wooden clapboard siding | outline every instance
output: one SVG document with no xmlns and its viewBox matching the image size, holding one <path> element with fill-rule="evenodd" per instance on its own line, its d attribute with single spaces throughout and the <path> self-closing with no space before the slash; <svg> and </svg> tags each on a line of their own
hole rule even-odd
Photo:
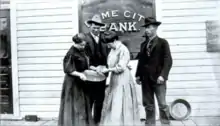
<svg viewBox="0 0 220 126">
<path fill-rule="evenodd" d="M 168 83 L 167 101 L 169 103 L 178 98 L 183 98 L 190 102 L 193 110 L 191 116 L 220 116 L 219 106 L 220 98 L 219 100 L 220 92 L 220 54 L 216 53 L 210 53 L 206 52 L 206 30 L 205 21 L 210 20 L 215 20 L 217 12 L 217 0 L 162 0 L 161 4 L 161 19 L 163 23 L 160 27 L 161 31 L 162 31 L 160 36 L 166 38 L 169 42 L 173 58 L 173 67 L 171 70 Z"/>
<path fill-rule="evenodd" d="M 42 118 L 57 118 L 59 109 L 60 99 L 60 92 L 62 88 L 62 83 L 64 74 L 62 70 L 62 61 L 65 54 L 72 44 L 72 40 L 71 39 L 74 34 L 78 32 L 78 5 L 77 1 L 72 0 L 62 1 L 53 1 L 33 0 L 29 1 L 19 0 L 16 3 L 16 29 L 17 39 L 18 65 L 18 78 L 19 86 L 20 108 L 20 113 L 21 117 L 30 114 L 36 114 Z"/>
</svg>

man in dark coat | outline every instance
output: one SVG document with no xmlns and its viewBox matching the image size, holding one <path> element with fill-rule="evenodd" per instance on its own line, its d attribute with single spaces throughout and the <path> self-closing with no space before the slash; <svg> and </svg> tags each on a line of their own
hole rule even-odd
<svg viewBox="0 0 220 126">
<path fill-rule="evenodd" d="M 169 118 L 169 113 L 167 104 L 165 99 L 166 95 L 166 82 L 168 78 L 169 73 L 172 66 L 172 58 L 169 45 L 167 41 L 167 40 L 164 39 L 157 36 L 157 29 L 161 22 L 155 21 L 157 20 L 151 17 L 149 17 L 145 19 L 145 24 L 142 26 L 145 27 L 145 34 L 146 40 L 141 44 L 140 51 L 138 55 L 138 64 L 136 74 L 136 80 L 138 84 L 141 84 L 142 88 L 143 106 L 145 107 L 146 115 L 146 125 L 148 126 L 150 125 L 154 126 L 156 121 L 155 120 L 155 105 L 154 94 L 156 95 L 159 107 L 160 115 L 160 119 L 162 124 L 168 124 L 170 123 Z"/>
<path fill-rule="evenodd" d="M 103 34 L 100 33 L 100 30 L 101 26 L 105 26 L 105 24 L 103 24 L 101 19 L 99 15 L 94 15 L 91 19 L 86 22 L 89 27 L 89 33 L 86 33 L 86 36 L 87 44 L 85 48 L 87 53 L 89 57 L 89 62 L 90 68 L 94 68 L 100 65 L 102 65 L 106 66 L 107 64 L 107 58 L 109 51 L 109 50 L 106 44 L 103 43 L 104 39 Z M 91 103 L 90 101 L 91 107 L 91 108 L 94 107 L 93 113 L 94 111 L 94 120 L 97 125 L 100 121 L 102 108 L 105 95 L 106 80 L 105 80 L 101 82 L 88 82 L 88 90 L 90 97 Z"/>
</svg>

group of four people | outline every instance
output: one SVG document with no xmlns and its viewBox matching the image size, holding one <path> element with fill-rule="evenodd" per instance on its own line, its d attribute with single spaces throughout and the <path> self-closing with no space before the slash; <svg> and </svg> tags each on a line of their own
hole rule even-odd
<svg viewBox="0 0 220 126">
<path fill-rule="evenodd" d="M 89 33 L 79 33 L 72 38 L 73 42 L 73 46 L 69 49 L 64 58 L 63 63 L 63 69 L 65 73 L 65 78 L 63 84 L 61 95 L 61 99 L 58 123 L 58 126 L 91 126 L 96 125 L 105 126 L 109 125 L 122 126 L 130 125 L 134 126 L 140 124 L 139 112 L 135 84 L 132 77 L 129 66 L 130 58 L 130 53 L 128 49 L 119 39 L 119 37 L 115 31 L 107 31 L 103 33 L 100 33 L 100 27 L 104 26 L 99 15 L 94 15 L 92 19 L 87 21 L 90 31 Z M 140 51 L 137 56 L 138 62 L 136 76 L 136 82 L 142 86 L 142 93 L 143 105 L 146 111 L 146 125 L 155 125 L 155 115 L 154 94 L 156 94 L 159 106 L 161 123 L 164 124 L 169 124 L 169 118 L 168 107 L 165 100 L 166 92 L 166 81 L 168 78 L 169 72 L 172 66 L 172 59 L 168 42 L 164 39 L 157 36 L 157 28 L 162 23 L 157 21 L 153 18 L 149 17 L 145 19 L 145 23 L 143 26 L 145 29 L 146 40 L 141 45 Z M 95 68 L 101 65 L 106 67 L 103 69 L 96 69 L 97 72 L 109 77 L 110 79 L 110 83 L 106 90 L 106 80 L 99 82 L 94 82 L 88 81 L 84 73 L 82 73 L 86 70 Z"/>
</svg>

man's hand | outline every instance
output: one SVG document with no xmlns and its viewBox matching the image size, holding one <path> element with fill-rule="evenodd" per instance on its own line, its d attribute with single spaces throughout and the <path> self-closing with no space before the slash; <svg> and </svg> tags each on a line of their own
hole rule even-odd
<svg viewBox="0 0 220 126">
<path fill-rule="evenodd" d="M 136 77 L 136 82 L 139 86 L 141 84 L 140 77 Z"/>
<path fill-rule="evenodd" d="M 164 84 L 164 80 L 165 81 L 163 77 L 161 76 L 159 76 L 157 80 L 157 84 Z"/>
<path fill-rule="evenodd" d="M 131 70 L 132 70 L 132 66 L 131 65 L 127 65 L 128 69 Z"/>
</svg>

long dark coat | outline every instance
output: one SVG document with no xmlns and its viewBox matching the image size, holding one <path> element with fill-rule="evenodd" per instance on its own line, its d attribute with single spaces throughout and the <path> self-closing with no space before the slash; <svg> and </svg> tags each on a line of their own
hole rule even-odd
<svg viewBox="0 0 220 126">
<path fill-rule="evenodd" d="M 168 79 L 169 73 L 172 66 L 173 60 L 172 62 L 172 57 L 170 52 L 170 48 L 168 42 L 164 39 L 157 36 L 153 41 L 152 39 L 152 45 L 151 49 L 150 56 L 147 55 L 146 47 L 148 43 L 148 40 L 144 41 L 141 45 L 139 54 L 138 55 L 138 64 L 136 73 L 136 77 L 140 77 L 142 81 L 143 79 L 143 78 L 147 76 L 151 78 L 152 80 L 156 82 L 158 77 L 161 76 L 166 80 Z"/>
</svg>

